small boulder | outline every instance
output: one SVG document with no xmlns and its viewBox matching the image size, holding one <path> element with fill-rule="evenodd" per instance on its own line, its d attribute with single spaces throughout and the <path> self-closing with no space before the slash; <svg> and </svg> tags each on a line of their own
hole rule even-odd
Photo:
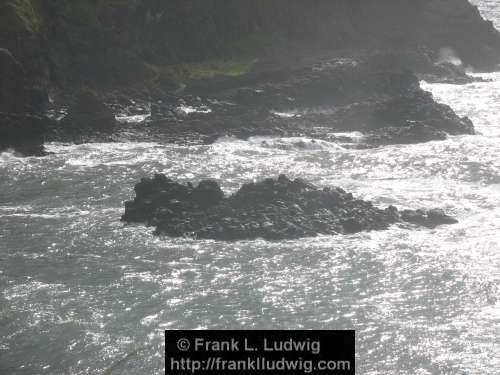
<svg viewBox="0 0 500 375">
<path fill-rule="evenodd" d="M 68 114 L 62 121 L 64 131 L 65 130 L 78 133 L 88 131 L 109 132 L 113 130 L 117 122 L 113 113 L 98 97 L 95 93 L 87 89 L 82 89 L 77 94 L 75 99 L 68 112 Z"/>
<path fill-rule="evenodd" d="M 21 113 L 8 113 L 0 112 L 0 151 L 8 149 L 12 149 L 20 154 L 24 156 L 45 156 L 47 153 L 44 148 L 44 135 L 48 128 L 54 125 L 54 121 L 44 116 Z"/>
</svg>

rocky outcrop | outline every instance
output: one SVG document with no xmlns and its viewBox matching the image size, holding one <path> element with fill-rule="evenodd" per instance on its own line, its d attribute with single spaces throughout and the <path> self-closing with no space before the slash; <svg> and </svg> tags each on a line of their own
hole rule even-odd
<svg viewBox="0 0 500 375">
<path fill-rule="evenodd" d="M 196 187 L 191 184 L 183 185 L 167 179 L 165 175 L 157 175 L 152 179 L 144 178 L 135 187 L 135 200 L 125 203 L 125 213 L 121 220 L 130 223 L 145 223 L 156 227 L 156 234 L 162 234 L 174 237 L 187 236 L 198 238 L 224 240 L 237 240 L 261 238 L 272 240 L 289 239 L 312 236 L 320 234 L 349 234 L 364 231 L 383 230 L 396 223 L 408 223 L 429 228 L 434 228 L 440 225 L 458 222 L 439 209 L 427 210 L 399 210 L 392 206 L 383 209 L 375 207 L 371 202 L 357 199 L 339 187 L 321 189 L 301 179 L 290 180 L 284 174 L 275 179 L 267 179 L 261 182 L 245 184 L 233 195 L 226 198 L 217 183 L 209 180 L 202 181 Z"/>
<path fill-rule="evenodd" d="M 213 91 L 209 95 L 217 99 L 219 103 L 232 103 L 228 105 L 210 105 L 212 112 L 188 115 L 182 118 L 172 117 L 171 109 L 166 107 L 163 115 L 157 111 L 150 121 L 150 126 L 159 129 L 168 129 L 168 133 L 173 137 L 183 138 L 196 133 L 208 140 L 227 135 L 245 139 L 251 136 L 301 136 L 332 141 L 336 140 L 334 133 L 359 131 L 365 135 L 359 148 L 399 143 L 415 143 L 444 139 L 449 135 L 474 134 L 473 123 L 467 117 L 458 117 L 450 107 L 436 102 L 431 94 L 420 89 L 418 78 L 412 72 L 401 70 L 386 70 L 372 58 L 344 59 L 325 59 L 325 60 L 277 74 L 271 79 L 263 81 L 254 80 L 252 84 L 241 87 Z M 282 117 L 278 113 L 290 113 Z"/>
<path fill-rule="evenodd" d="M 25 36 L 19 50 L 28 58 L 22 58 L 12 45 L 0 42 L 0 47 L 9 49 L 19 60 L 35 62 L 37 54 L 48 64 L 52 80 L 60 84 L 79 84 L 90 81 L 104 86 L 137 83 L 162 76 L 161 67 L 181 64 L 180 70 L 190 68 L 188 63 L 221 60 L 225 61 L 263 59 L 272 56 L 281 56 L 278 60 L 291 62 L 319 51 L 327 51 L 338 54 L 348 51 L 373 50 L 404 51 L 418 51 L 424 51 L 428 58 L 436 62 L 443 47 L 453 50 L 466 67 L 470 65 L 479 68 L 495 68 L 500 61 L 500 36 L 491 23 L 483 20 L 477 9 L 466 0 L 387 0 L 381 1 L 319 0 L 312 3 L 301 0 L 235 0 L 231 1 L 219 0 L 199 1 L 195 0 L 87 1 L 2 0 L 0 31 L 19 34 L 19 29 L 37 36 L 35 45 Z M 413 57 L 408 68 L 423 63 L 422 57 Z M 42 39 L 45 49 L 37 47 Z"/>
<path fill-rule="evenodd" d="M 478 9 L 467 0 L 424 0 L 423 21 L 416 37 L 418 42 L 425 45 L 434 50 L 436 59 L 443 61 L 452 61 L 456 64 L 461 63 L 465 66 L 471 66 L 480 70 L 497 70 L 500 62 L 500 43 L 499 39 L 500 33 L 496 30 L 491 21 L 486 21 L 482 18 Z"/>
<path fill-rule="evenodd" d="M 97 95 L 92 91 L 88 89 L 81 89 L 76 95 L 73 102 L 68 111 L 68 114 L 62 119 L 61 124 L 58 130 L 60 134 L 75 135 L 93 135 L 97 133 L 110 133 L 114 130 L 117 123 L 113 111 L 101 101 Z"/>
<path fill-rule="evenodd" d="M 55 125 L 54 121 L 44 116 L 22 113 L 21 114 L 0 112 L 0 151 L 2 151 L 10 149 L 24 156 L 45 156 L 47 153 L 43 146 L 47 130 Z"/>
<path fill-rule="evenodd" d="M 442 139 L 449 135 L 474 133 L 469 119 L 457 117 L 449 107 L 435 103 L 430 96 L 418 88 L 418 77 L 455 83 L 468 83 L 473 79 L 465 74 L 465 68 L 495 69 L 500 61 L 500 35 L 467 0 L 387 0 L 374 2 L 346 0 L 305 2 L 301 0 L 208 1 L 176 0 L 162 2 L 154 0 L 128 1 L 84 1 L 0 0 L 0 112 L 38 116 L 47 108 L 49 84 L 64 94 L 54 100 L 66 108 L 74 88 L 86 85 L 97 89 L 102 99 L 102 91 L 130 97 L 132 92 L 151 104 L 151 121 L 144 137 L 154 133 L 168 141 L 198 140 L 209 141 L 221 135 L 232 135 L 243 138 L 253 135 L 304 136 L 332 140 L 338 131 L 360 131 L 365 135 L 359 147 L 369 147 L 394 143 L 410 143 Z M 92 95 L 79 95 L 60 127 L 52 127 L 47 139 L 63 140 L 109 139 L 116 128 L 111 113 Z M 232 107 L 220 105 L 209 114 L 187 116 L 173 108 L 155 104 L 176 95 L 200 97 L 205 101 L 231 103 Z M 276 111 L 299 110 L 302 115 L 284 118 L 272 114 Z M 327 114 L 315 109 L 323 106 L 330 107 Z"/>
<path fill-rule="evenodd" d="M 408 71 L 384 70 L 370 59 L 327 59 L 291 70 L 287 69 L 263 80 L 251 79 L 246 86 L 233 88 L 231 84 L 220 86 L 230 88 L 207 93 L 208 98 L 201 98 L 186 94 L 182 96 L 171 95 L 150 105 L 147 100 L 133 101 L 120 95 L 103 97 L 88 89 L 81 90 L 76 94 L 65 118 L 56 126 L 51 126 L 44 137 L 49 140 L 77 142 L 123 140 L 150 140 L 158 142 L 209 143 L 222 136 L 233 136 L 244 139 L 255 136 L 302 137 L 338 142 L 347 147 L 365 148 L 391 144 L 404 144 L 446 139 L 449 135 L 474 134 L 474 128 L 471 120 L 457 116 L 449 106 L 435 102 L 431 95 L 420 88 L 418 78 Z M 115 113 L 146 114 L 149 110 L 151 114 L 143 124 L 116 122 Z M 335 134 L 355 131 L 361 132 L 364 136 L 349 139 Z M 199 107 L 199 112 L 188 112 Z M 279 113 L 292 113 L 284 116 Z"/>
</svg>

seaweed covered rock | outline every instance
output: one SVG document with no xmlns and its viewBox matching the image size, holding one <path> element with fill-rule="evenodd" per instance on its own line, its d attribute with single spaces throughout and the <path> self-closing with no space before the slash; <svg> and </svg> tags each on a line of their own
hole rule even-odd
<svg viewBox="0 0 500 375">
<path fill-rule="evenodd" d="M 321 189 L 301 179 L 291 180 L 282 174 L 276 179 L 269 178 L 257 183 L 244 184 L 233 196 L 225 197 L 216 181 L 206 180 L 201 182 L 195 187 L 190 183 L 183 185 L 168 179 L 163 175 L 156 175 L 152 179 L 144 178 L 135 187 L 136 196 L 134 200 L 125 203 L 125 213 L 121 220 L 131 223 L 145 223 L 156 227 L 156 233 L 174 237 L 187 236 L 198 238 L 225 240 L 236 240 L 262 238 L 271 240 L 288 239 L 313 236 L 320 234 L 349 234 L 364 231 L 387 229 L 392 224 L 405 222 L 430 228 L 443 224 L 450 224 L 458 222 L 440 210 L 405 210 L 400 212 L 393 206 L 383 209 L 375 207 L 371 202 L 355 199 L 352 194 L 338 187 Z"/>
</svg>

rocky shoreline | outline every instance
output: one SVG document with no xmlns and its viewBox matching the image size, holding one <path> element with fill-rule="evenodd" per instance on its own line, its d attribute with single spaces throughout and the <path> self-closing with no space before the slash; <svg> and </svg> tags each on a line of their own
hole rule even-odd
<svg viewBox="0 0 500 375">
<path fill-rule="evenodd" d="M 439 103 L 420 87 L 420 80 L 464 84 L 478 80 L 467 74 L 468 69 L 495 70 L 500 65 L 500 34 L 467 0 L 390 0 L 382 2 L 320 1 L 311 6 L 299 0 L 197 2 L 189 0 L 119 2 L 115 3 L 62 1 L 52 3 L 36 0 L 3 0 L 0 9 L 0 151 L 11 150 L 25 156 L 47 156 L 43 143 L 56 141 L 73 143 L 150 141 L 162 143 L 209 144 L 224 136 L 246 139 L 256 136 L 295 137 L 332 142 L 344 148 L 359 149 L 442 140 L 450 136 L 475 134 L 471 120 L 457 115 L 449 106 Z M 253 238 L 278 239 L 385 229 L 394 223 L 410 223 L 427 227 L 457 222 L 439 210 L 398 210 L 392 206 L 382 210 L 338 188 L 321 190 L 301 180 L 292 181 L 284 176 L 245 186 L 228 198 L 214 181 L 202 181 L 197 187 L 180 185 L 160 175 L 136 185 L 136 200 L 127 203 L 124 221 L 149 223 L 161 234 L 230 240 Z M 174 23 L 172 17 L 187 21 Z"/>
<path fill-rule="evenodd" d="M 469 83 L 475 79 L 466 74 L 467 69 L 492 70 L 500 64 L 500 34 L 465 0 L 388 1 L 381 4 L 355 4 L 346 1 L 318 3 L 316 10 L 297 1 L 287 2 L 288 12 L 282 13 L 282 1 L 218 3 L 213 5 L 175 0 L 172 4 L 153 4 L 146 1 L 118 4 L 102 8 L 99 4 L 66 2 L 50 4 L 36 0 L 5 0 L 0 4 L 5 20 L 0 25 L 0 150 L 13 149 L 24 155 L 45 155 L 43 143 L 49 141 L 77 142 L 146 140 L 182 143 L 198 142 L 209 143 L 221 136 L 233 136 L 244 139 L 253 136 L 298 136 L 344 143 L 349 147 L 365 148 L 398 143 L 412 143 L 446 139 L 447 135 L 474 134 L 473 124 L 466 118 L 460 118 L 447 106 L 435 102 L 430 95 L 419 88 L 419 79 L 459 84 Z M 169 23 L 171 12 L 184 16 L 210 16 L 215 23 L 192 27 Z M 281 31 L 274 21 L 276 17 L 295 20 L 283 38 L 276 38 Z M 361 139 L 339 139 L 335 132 L 362 132 Z M 113 118 L 141 114 L 140 120 L 117 122 Z M 227 24 L 227 17 L 241 21 L 240 29 Z M 185 45 L 174 43 L 181 34 L 192 42 Z M 85 27 L 93 22 L 102 29 L 99 34 Z M 71 39 L 73 34 L 90 43 L 79 51 L 80 39 Z M 251 42 L 242 36 L 249 34 L 264 37 Z M 46 114 L 68 113 L 64 119 Z M 248 24 L 249 14 L 255 14 L 254 25 Z M 100 44 L 89 42 L 104 35 Z M 144 43 L 153 34 L 158 37 Z"/>
<path fill-rule="evenodd" d="M 334 58 L 309 64 L 298 69 L 275 72 L 275 78 L 264 81 L 253 80 L 245 86 L 239 86 L 241 77 L 237 80 L 227 79 L 218 89 L 216 84 L 204 82 L 204 88 L 200 85 L 197 93 L 173 94 L 157 98 L 128 99 L 120 95 L 101 96 L 88 89 L 81 90 L 72 97 L 66 116 L 59 120 L 42 115 L 0 113 L 0 133 L 5 134 L 0 145 L 3 149 L 12 147 L 28 155 L 44 155 L 43 141 L 81 142 L 124 140 L 148 140 L 164 142 L 210 143 L 222 136 L 231 136 L 244 139 L 254 136 L 303 137 L 341 143 L 347 147 L 367 148 L 390 144 L 416 143 L 444 139 L 449 135 L 474 134 L 474 126 L 468 118 L 459 118 L 449 106 L 435 102 L 431 95 L 420 88 L 418 77 L 409 71 L 386 71 L 367 59 Z M 131 116 L 142 112 L 142 119 L 125 123 L 116 121 L 116 115 Z M 362 138 L 339 138 L 335 133 L 362 132 Z M 18 125 L 12 127 L 7 125 L 15 117 Z"/>
<path fill-rule="evenodd" d="M 125 212 L 121 220 L 128 223 L 142 223 L 156 227 L 155 233 L 175 237 L 187 237 L 231 241 L 261 238 L 269 240 L 278 240 L 336 234 L 351 234 L 364 231 L 383 230 L 394 224 L 408 224 L 430 228 L 434 228 L 440 225 L 457 223 L 457 220 L 447 215 L 441 209 L 421 210 L 399 210 L 393 206 L 382 209 L 375 207 L 371 202 L 357 199 L 339 187 L 328 187 L 321 189 L 301 179 L 291 180 L 282 174 L 276 179 L 269 178 L 257 183 L 244 184 L 235 194 L 227 197 L 216 182 L 211 180 L 203 180 L 196 186 L 190 183 L 183 185 L 168 179 L 165 175 L 159 174 L 150 179 L 145 177 L 135 187 L 136 196 L 134 200 L 125 203 Z"/>
<path fill-rule="evenodd" d="M 197 132 L 207 143 L 221 136 L 232 136 L 244 139 L 252 136 L 305 137 L 337 142 L 336 133 L 360 131 L 364 136 L 356 147 L 374 147 L 386 144 L 415 143 L 444 139 L 449 135 L 474 134 L 474 127 L 470 120 L 456 115 L 450 107 L 435 102 L 431 95 L 420 88 L 418 77 L 409 71 L 399 70 L 386 70 L 361 58 L 355 59 L 335 58 L 314 63 L 286 73 L 277 74 L 280 78 L 263 82 L 256 81 L 251 85 L 226 89 L 217 92 L 212 89 L 211 97 L 219 103 L 231 103 L 227 105 L 207 106 L 213 109 L 208 113 L 191 114 L 179 120 L 168 106 L 156 106 L 156 112 L 144 123 L 158 130 L 167 129 L 172 137 L 183 138 Z M 352 139 L 342 139 L 352 143 Z"/>
</svg>

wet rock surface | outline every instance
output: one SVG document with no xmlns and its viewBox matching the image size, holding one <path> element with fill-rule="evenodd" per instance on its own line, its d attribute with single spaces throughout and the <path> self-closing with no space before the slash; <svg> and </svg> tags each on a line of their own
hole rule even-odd
<svg viewBox="0 0 500 375">
<path fill-rule="evenodd" d="M 159 174 L 152 178 L 144 178 L 135 187 L 136 196 L 134 200 L 125 203 L 125 212 L 121 220 L 130 223 L 145 223 L 156 228 L 155 233 L 175 237 L 187 236 L 201 239 L 238 240 L 261 238 L 272 240 L 276 240 L 315 236 L 319 234 L 348 234 L 374 230 L 383 230 L 396 223 L 405 223 L 430 228 L 434 228 L 440 225 L 458 223 L 455 219 L 447 215 L 441 209 L 423 210 L 399 210 L 392 205 L 384 209 L 375 207 L 371 202 L 357 199 L 351 194 L 338 187 L 326 188 L 321 189 L 301 179 L 291 180 L 282 174 L 276 179 L 269 178 L 257 183 L 244 184 L 235 194 L 226 197 L 215 181 L 205 180 L 194 186 L 190 183 L 183 185 L 169 179 L 164 175 Z"/>
<path fill-rule="evenodd" d="M 205 90 L 203 97 L 195 93 L 169 94 L 154 98 L 150 96 L 137 99 L 132 99 L 119 93 L 104 95 L 99 95 L 89 90 L 81 90 L 73 96 L 66 116 L 48 126 L 42 135 L 44 140 L 70 142 L 149 141 L 166 143 L 197 144 L 209 144 L 221 137 L 228 136 L 244 139 L 254 136 L 293 137 L 303 137 L 338 143 L 346 147 L 367 148 L 393 144 L 407 144 L 446 139 L 449 135 L 474 134 L 474 128 L 470 119 L 457 116 L 450 107 L 436 102 L 431 95 L 420 88 L 417 76 L 406 70 L 381 70 L 380 64 L 369 58 L 348 59 L 342 58 L 328 58 L 292 70 L 288 69 L 245 81 L 238 77 L 236 85 L 246 82 L 246 86 L 215 85 L 210 93 Z M 350 139 L 336 133 L 360 132 L 362 137 Z M 126 120 L 117 122 L 115 115 Z"/>
<path fill-rule="evenodd" d="M 302 1 L 289 0 L 220 2 L 216 4 L 176 1 L 90 3 L 7 0 L 0 3 L 0 112 L 41 116 L 52 103 L 69 110 L 68 116 L 43 135 L 44 140 L 77 142 L 96 141 L 143 141 L 189 143 L 209 143 L 223 135 L 245 138 L 252 136 L 300 136 L 336 141 L 335 132 L 359 131 L 366 135 L 356 147 L 372 147 L 397 143 L 412 143 L 443 139 L 449 135 L 474 133 L 469 119 L 459 117 L 448 107 L 437 103 L 418 87 L 418 80 L 464 84 L 478 79 L 465 74 L 467 69 L 496 70 L 500 61 L 500 33 L 466 0 L 392 0 L 381 2 L 325 1 L 309 6 Z M 87 84 L 99 95 L 74 95 L 74 91 Z M 116 126 L 113 114 L 138 117 Z M 296 116 L 276 116 L 277 112 L 299 112 Z M 35 137 L 29 134 L 24 141 L 31 143 Z M 192 107 L 204 108 L 200 111 L 191 111 Z M 17 143 L 22 146 L 23 137 Z"/>
<path fill-rule="evenodd" d="M 59 113 L 62 107 L 67 115 L 48 127 L 42 138 L 48 141 L 76 142 L 143 141 L 189 144 L 211 143 L 224 135 L 244 139 L 254 136 L 303 137 L 339 143 L 348 147 L 367 148 L 393 144 L 407 144 L 446 139 L 449 135 L 474 134 L 474 127 L 469 119 L 460 117 L 448 106 L 436 102 L 431 95 L 420 88 L 418 76 L 412 70 L 427 77 L 458 83 L 467 83 L 469 78 L 462 67 L 436 62 L 430 52 L 414 51 L 382 51 L 361 51 L 347 56 L 315 56 L 290 66 L 264 61 L 244 76 L 207 79 L 199 82 L 183 92 L 175 93 L 162 92 L 145 94 L 138 90 L 120 91 L 101 93 L 84 88 L 62 98 L 62 106 L 53 106 Z M 362 138 L 339 140 L 337 133 L 362 132 Z M 7 58 L 7 68 L 15 70 L 21 68 Z M 122 122 L 115 119 L 126 118 Z"/>
<path fill-rule="evenodd" d="M 369 147 L 399 143 L 415 143 L 445 139 L 448 135 L 474 134 L 474 127 L 470 120 L 456 115 L 450 107 L 436 102 L 431 95 L 420 88 L 417 76 L 406 70 L 383 70 L 378 62 L 374 62 L 369 58 L 348 59 L 336 58 L 313 63 L 295 70 L 276 74 L 274 78 L 263 82 L 256 81 L 251 85 L 209 93 L 213 99 L 208 105 L 211 111 L 180 116 L 165 106 L 156 108 L 155 116 L 146 121 L 151 129 L 167 131 L 171 137 L 181 138 L 196 134 L 207 142 L 225 135 L 245 139 L 252 136 L 301 136 L 332 141 L 332 133 L 358 131 L 364 133 L 363 145 Z"/>
</svg>

